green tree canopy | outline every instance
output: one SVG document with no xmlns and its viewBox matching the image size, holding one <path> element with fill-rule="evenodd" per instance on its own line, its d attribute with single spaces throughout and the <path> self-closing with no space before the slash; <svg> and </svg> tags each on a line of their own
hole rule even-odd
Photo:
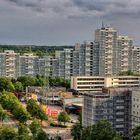
<svg viewBox="0 0 140 140">
<path fill-rule="evenodd" d="M 29 127 L 32 133 L 34 139 L 35 138 L 36 138 L 38 134 L 41 130 L 42 129 L 38 121 L 34 119 L 30 125 Z"/>
<path fill-rule="evenodd" d="M 38 133 L 36 139 L 37 140 L 49 140 L 48 136 L 44 130 L 43 132 L 42 128 Z"/>
<path fill-rule="evenodd" d="M 93 140 L 112 140 L 116 134 L 111 125 L 108 121 L 104 120 L 100 120 L 102 121 L 98 121 L 94 126 L 93 124 L 91 136 Z"/>
<path fill-rule="evenodd" d="M 24 125 L 26 124 L 19 123 L 18 126 L 18 136 L 19 140 L 30 140 L 31 138 L 29 134 L 30 132 L 28 126 Z"/>
<path fill-rule="evenodd" d="M 18 140 L 18 135 L 17 132 L 14 130 L 15 129 L 9 126 L 4 126 L 0 128 L 0 140 Z"/>
<path fill-rule="evenodd" d="M 6 117 L 6 112 L 2 107 L 0 103 L 0 121 L 3 121 Z"/>
<path fill-rule="evenodd" d="M 13 84 L 10 79 L 5 77 L 1 77 L 0 80 L 0 91 L 4 91 L 2 90 L 9 91 L 14 91 L 15 89 L 14 85 Z"/>
<path fill-rule="evenodd" d="M 15 89 L 17 91 L 23 91 L 23 87 L 21 82 L 18 81 L 14 83 Z"/>
<path fill-rule="evenodd" d="M 17 81 L 21 82 L 24 88 L 24 89 L 28 86 L 34 86 L 36 81 L 36 78 L 31 76 L 20 76 L 22 77 L 18 77 L 17 80 Z"/>
<path fill-rule="evenodd" d="M 29 114 L 17 98 L 13 93 L 6 92 L 2 92 L 0 95 L 0 103 L 4 109 L 8 110 L 9 111 L 13 114 L 14 118 L 21 122 L 26 122 L 28 120 L 29 116 Z"/>
<path fill-rule="evenodd" d="M 83 129 L 81 124 L 79 123 L 78 123 L 74 125 L 73 126 L 71 130 L 71 135 L 73 136 L 73 140 L 80 140 L 82 137 L 82 131 Z"/>
<path fill-rule="evenodd" d="M 64 126 L 65 124 L 65 123 L 69 121 L 70 119 L 69 114 L 68 116 L 67 112 L 63 111 L 65 112 L 60 112 L 59 116 L 58 117 L 58 121 L 60 122 L 64 122 Z"/>
<path fill-rule="evenodd" d="M 133 137 L 134 137 L 140 134 L 140 126 L 135 127 L 132 131 L 132 133 Z"/>
<path fill-rule="evenodd" d="M 140 140 L 140 134 L 139 134 L 135 136 L 134 139 L 135 140 Z"/>
<path fill-rule="evenodd" d="M 47 120 L 48 118 L 46 113 L 42 110 L 41 106 L 38 105 L 35 100 L 31 99 L 29 101 L 28 99 L 27 106 L 27 110 L 31 115 L 33 117 L 42 120 L 40 121 L 44 120 Z"/>
</svg>

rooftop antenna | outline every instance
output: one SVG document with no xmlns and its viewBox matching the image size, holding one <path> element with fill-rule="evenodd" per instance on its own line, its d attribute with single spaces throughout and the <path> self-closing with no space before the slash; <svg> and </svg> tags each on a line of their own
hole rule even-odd
<svg viewBox="0 0 140 140">
<path fill-rule="evenodd" d="M 102 20 L 102 29 L 106 27 L 104 27 L 104 22 Z"/>
</svg>

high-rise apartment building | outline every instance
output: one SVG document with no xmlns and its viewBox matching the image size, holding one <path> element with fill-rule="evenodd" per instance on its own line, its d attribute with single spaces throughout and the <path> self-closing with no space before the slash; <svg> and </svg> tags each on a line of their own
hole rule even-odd
<svg viewBox="0 0 140 140">
<path fill-rule="evenodd" d="M 140 47 L 136 46 L 137 47 L 133 47 L 131 52 L 132 52 L 131 66 L 131 71 L 138 73 L 140 73 Z"/>
<path fill-rule="evenodd" d="M 117 66 L 116 55 L 117 49 L 116 51 L 117 47 L 117 31 L 112 28 L 106 27 L 107 28 L 103 27 L 101 29 L 97 29 L 95 32 L 95 42 L 98 43 L 99 47 L 99 75 L 103 75 L 104 77 L 104 75 L 109 76 L 114 74 Z"/>
<path fill-rule="evenodd" d="M 10 50 L 12 51 L 6 50 L 8 51 L 3 52 L 5 53 L 0 53 L 0 65 L 1 63 L 0 70 L 0 76 L 11 77 L 18 77 L 19 75 L 20 68 L 19 67 L 19 60 L 18 62 L 19 58 L 19 54 L 14 52 L 15 51 Z"/>
<path fill-rule="evenodd" d="M 38 60 L 38 56 L 35 56 L 31 53 L 25 53 L 25 54 L 19 57 L 20 72 L 19 76 L 25 75 L 29 75 L 30 76 L 39 74 L 39 69 Z"/>
<path fill-rule="evenodd" d="M 55 52 L 55 56 L 45 56 L 41 58 L 32 54 L 27 54 L 21 55 L 12 51 L 5 51 L 4 53 L 0 53 L 0 64 L 1 62 L 0 71 L 0 75 L 10 77 L 17 77 L 23 75 L 38 75 L 36 74 L 47 76 L 59 76 L 69 80 L 73 76 L 112 76 L 117 75 L 122 72 L 130 70 L 139 73 L 140 71 L 140 51 L 139 47 L 133 47 L 133 41 L 127 36 L 118 36 L 117 31 L 110 27 L 103 27 L 96 30 L 95 33 L 95 40 L 85 41 L 81 44 L 77 43 L 74 48 L 64 48 L 63 50 Z"/>
<path fill-rule="evenodd" d="M 116 57 L 117 55 L 116 59 L 117 63 L 116 70 L 116 74 L 120 74 L 118 73 L 122 72 L 130 70 L 131 66 L 131 60 L 132 56 L 131 55 L 132 43 L 132 39 L 131 39 L 127 36 L 118 36 L 118 43 L 117 48 L 116 52 L 117 50 Z"/>
<path fill-rule="evenodd" d="M 102 92 L 98 93 L 88 94 L 84 95 L 84 104 L 82 114 L 82 125 L 86 127 L 96 123 L 99 120 L 105 119 L 109 121 L 112 125 L 112 127 L 125 136 L 130 138 L 132 130 L 135 126 L 140 125 L 140 119 L 139 115 L 140 111 L 139 107 L 140 107 L 139 101 L 140 99 L 140 93 L 139 95 L 140 89 L 136 90 L 135 89 L 121 88 L 104 88 Z"/>
</svg>

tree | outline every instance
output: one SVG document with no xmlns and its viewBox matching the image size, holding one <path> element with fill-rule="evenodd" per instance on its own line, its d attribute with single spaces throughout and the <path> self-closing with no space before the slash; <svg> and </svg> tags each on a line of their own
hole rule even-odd
<svg viewBox="0 0 140 140">
<path fill-rule="evenodd" d="M 9 126 L 2 126 L 4 127 L 0 128 L 0 140 L 18 140 L 18 136 L 15 130 L 13 130 L 15 129 Z"/>
<path fill-rule="evenodd" d="M 3 121 L 6 117 L 6 110 L 5 112 L 1 105 L 0 104 L 0 121 Z"/>
<path fill-rule="evenodd" d="M 13 114 L 14 118 L 21 122 L 23 122 L 23 123 L 27 121 L 29 117 L 29 113 L 27 111 L 20 102 L 17 98 L 13 93 L 6 92 L 2 92 L 0 95 L 0 103 L 4 109 L 8 110 L 9 111 Z"/>
<path fill-rule="evenodd" d="M 140 134 L 140 126 L 135 127 L 132 131 L 132 136 L 134 137 Z"/>
<path fill-rule="evenodd" d="M 104 120 L 102 120 L 98 121 L 95 125 L 92 126 L 92 130 L 91 134 L 92 140 L 112 140 L 116 135 L 116 134 L 111 125 L 108 121 Z"/>
<path fill-rule="evenodd" d="M 124 71 L 119 74 L 120 75 L 125 75 L 126 76 L 131 75 L 135 75 L 132 71 L 128 70 L 129 71 Z"/>
<path fill-rule="evenodd" d="M 34 139 L 35 138 L 36 138 L 38 134 L 41 130 L 42 129 L 38 121 L 37 120 L 33 120 L 29 127 L 32 133 Z"/>
<path fill-rule="evenodd" d="M 135 140 L 140 140 L 140 134 L 139 134 L 135 136 L 134 139 Z"/>
<path fill-rule="evenodd" d="M 79 140 L 92 140 L 92 135 L 91 137 L 92 130 L 92 126 L 87 126 L 89 127 L 83 128 L 82 133 L 81 139 Z M 97 140 L 98 140 L 98 139 L 97 138 Z"/>
<path fill-rule="evenodd" d="M 44 130 L 43 132 L 42 128 L 38 133 L 36 139 L 37 140 L 49 140 L 48 136 Z"/>
<path fill-rule="evenodd" d="M 20 76 L 22 77 L 18 77 L 17 80 L 18 81 L 22 83 L 24 89 L 28 86 L 34 86 L 35 84 L 35 82 L 36 78 L 31 76 Z"/>
<path fill-rule="evenodd" d="M 115 140 L 123 140 L 123 139 L 119 134 L 115 134 L 117 135 L 112 139 Z"/>
<path fill-rule="evenodd" d="M 58 117 L 58 121 L 60 122 L 64 122 L 64 127 L 65 125 L 65 123 L 69 121 L 70 119 L 69 114 L 68 116 L 67 112 L 63 111 L 65 112 L 60 112 L 59 116 Z"/>
<path fill-rule="evenodd" d="M 73 140 L 80 140 L 82 135 L 82 125 L 79 123 L 78 123 L 74 125 L 73 126 L 71 130 L 71 135 L 73 136 Z"/>
<path fill-rule="evenodd" d="M 46 81 L 47 82 L 45 77 L 44 77 L 37 75 L 36 77 L 35 86 L 41 86 L 41 87 L 46 85 Z"/>
<path fill-rule="evenodd" d="M 47 114 L 42 110 L 41 106 L 38 105 L 35 100 L 31 99 L 29 101 L 28 99 L 27 106 L 27 110 L 31 115 L 33 117 L 42 120 L 40 121 L 47 120 L 48 119 Z"/>
<path fill-rule="evenodd" d="M 14 91 L 15 89 L 13 83 L 11 82 L 9 78 L 1 77 L 0 80 L 0 91 L 6 90 L 4 91 Z"/>
<path fill-rule="evenodd" d="M 15 89 L 17 91 L 23 91 L 23 87 L 21 82 L 18 81 L 14 83 Z"/>
<path fill-rule="evenodd" d="M 29 129 L 25 124 L 19 123 L 18 128 L 18 136 L 19 140 L 30 140 L 31 138 L 29 134 L 30 133 Z"/>
</svg>

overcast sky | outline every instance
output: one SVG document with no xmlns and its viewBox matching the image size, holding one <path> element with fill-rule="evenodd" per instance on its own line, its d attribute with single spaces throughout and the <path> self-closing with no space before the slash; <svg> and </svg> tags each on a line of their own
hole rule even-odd
<svg viewBox="0 0 140 140">
<path fill-rule="evenodd" d="M 94 30 L 101 27 L 102 20 L 105 24 L 110 25 L 116 29 L 120 35 L 127 35 L 134 39 L 134 44 L 140 44 L 140 0 L 0 0 L 0 44 L 23 44 L 46 45 L 72 45 L 78 42 L 82 43 L 85 40 L 94 40 Z"/>
</svg>

